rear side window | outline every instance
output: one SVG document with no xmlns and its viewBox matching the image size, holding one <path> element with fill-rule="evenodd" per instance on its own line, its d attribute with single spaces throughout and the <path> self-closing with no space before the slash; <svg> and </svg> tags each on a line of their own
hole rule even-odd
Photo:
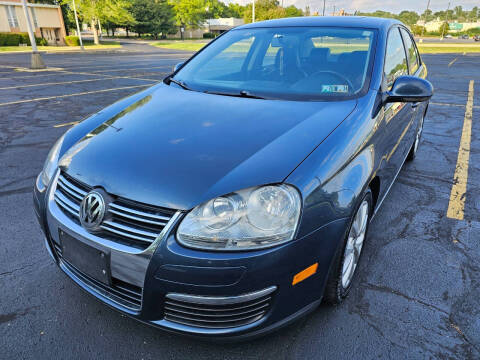
<svg viewBox="0 0 480 360">
<path fill-rule="evenodd" d="M 389 33 L 387 43 L 386 55 L 384 69 L 384 78 L 385 84 L 389 90 L 392 86 L 397 77 L 408 74 L 407 67 L 407 63 L 403 41 L 398 28 L 393 28 Z"/>
<path fill-rule="evenodd" d="M 419 61 L 417 51 L 416 52 L 415 46 L 409 34 L 406 30 L 402 29 L 401 28 L 401 32 L 405 42 L 405 45 L 407 52 L 408 59 L 409 73 L 413 75 L 418 68 L 419 66 Z"/>
</svg>

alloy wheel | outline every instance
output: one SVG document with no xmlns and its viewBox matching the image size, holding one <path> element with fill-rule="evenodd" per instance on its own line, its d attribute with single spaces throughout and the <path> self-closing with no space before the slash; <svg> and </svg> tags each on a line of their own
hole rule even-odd
<svg viewBox="0 0 480 360">
<path fill-rule="evenodd" d="M 357 211 L 350 230 L 345 248 L 343 261 L 341 281 L 343 289 L 347 289 L 350 284 L 356 269 L 360 255 L 362 250 L 367 228 L 369 213 L 369 205 L 368 200 L 364 199 Z"/>
</svg>

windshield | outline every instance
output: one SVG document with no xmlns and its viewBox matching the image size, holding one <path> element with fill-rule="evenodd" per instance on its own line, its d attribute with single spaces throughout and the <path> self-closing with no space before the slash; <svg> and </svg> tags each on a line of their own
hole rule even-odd
<svg viewBox="0 0 480 360">
<path fill-rule="evenodd" d="M 352 97 L 362 90 L 369 76 L 369 66 L 375 35 L 375 30 L 351 28 L 319 27 L 284 27 L 282 28 L 261 28 L 232 30 L 219 38 L 190 60 L 173 78 L 176 84 L 191 90 L 218 93 L 226 95 L 258 97 L 273 99 L 304 100 L 320 100 L 324 99 Z"/>
</svg>

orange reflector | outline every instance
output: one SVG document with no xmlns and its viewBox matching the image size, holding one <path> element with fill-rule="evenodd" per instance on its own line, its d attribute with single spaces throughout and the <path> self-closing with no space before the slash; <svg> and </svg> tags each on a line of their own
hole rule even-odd
<svg viewBox="0 0 480 360">
<path fill-rule="evenodd" d="M 297 274 L 293 277 L 292 285 L 294 285 L 304 280 L 312 275 L 316 273 L 318 267 L 318 263 L 316 263 L 303 270 Z"/>
</svg>

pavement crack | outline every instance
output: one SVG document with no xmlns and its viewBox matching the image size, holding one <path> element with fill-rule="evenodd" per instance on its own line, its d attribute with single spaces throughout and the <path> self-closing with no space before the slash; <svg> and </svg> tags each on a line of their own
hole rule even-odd
<svg viewBox="0 0 480 360">
<path fill-rule="evenodd" d="M 393 295 L 399 296 L 409 301 L 414 302 L 427 307 L 433 310 L 435 310 L 444 314 L 448 316 L 450 315 L 448 312 L 432 304 L 425 302 L 425 301 L 414 298 L 402 293 L 399 291 L 385 286 L 381 286 L 369 283 L 362 283 L 362 286 L 370 290 L 375 291 L 386 293 L 395 294 Z"/>
<path fill-rule="evenodd" d="M 5 314 L 0 314 L 0 324 L 5 323 L 11 322 L 12 321 L 19 317 L 25 316 L 33 310 L 39 308 L 39 306 L 32 306 L 16 312 Z"/>
</svg>

